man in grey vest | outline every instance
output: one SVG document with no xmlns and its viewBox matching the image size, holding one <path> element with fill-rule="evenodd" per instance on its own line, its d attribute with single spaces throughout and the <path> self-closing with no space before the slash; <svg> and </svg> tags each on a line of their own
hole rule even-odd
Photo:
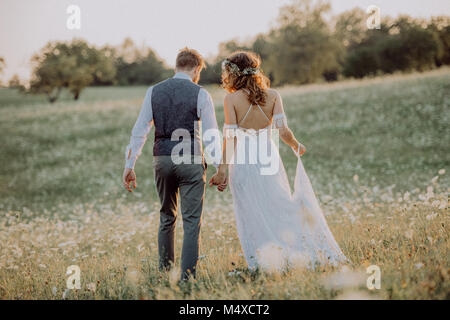
<svg viewBox="0 0 450 320">
<path fill-rule="evenodd" d="M 138 118 L 132 131 L 132 135 L 126 153 L 126 162 L 123 177 L 123 184 L 128 191 L 132 192 L 132 187 L 136 189 L 136 178 L 134 167 L 136 160 L 140 154 L 152 125 L 155 127 L 155 139 L 153 149 L 153 162 L 156 186 L 161 203 L 160 216 L 160 224 L 158 236 L 159 260 L 160 270 L 168 270 L 174 264 L 175 230 L 175 224 L 177 216 L 178 198 L 181 198 L 181 211 L 183 222 L 184 236 L 181 260 L 181 279 L 186 280 L 191 276 L 195 277 L 199 246 L 199 236 L 205 189 L 207 165 L 203 156 L 202 141 L 200 126 L 203 133 L 209 130 L 217 130 L 217 125 L 213 103 L 211 97 L 207 91 L 197 84 L 202 70 L 205 65 L 201 55 L 195 50 L 185 48 L 180 51 L 176 60 L 176 72 L 175 76 L 150 87 L 147 92 Z M 212 143 L 216 153 L 221 149 L 219 139 L 203 139 L 206 147 Z M 216 154 L 213 164 L 217 167 L 221 154 Z"/>
</svg>

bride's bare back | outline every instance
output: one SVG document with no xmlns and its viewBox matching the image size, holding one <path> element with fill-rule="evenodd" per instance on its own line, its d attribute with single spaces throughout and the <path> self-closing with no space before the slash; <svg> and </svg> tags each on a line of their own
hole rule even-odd
<svg viewBox="0 0 450 320">
<path fill-rule="evenodd" d="M 236 120 L 238 125 L 243 128 L 259 130 L 267 127 L 272 123 L 272 119 L 274 112 L 275 103 L 276 99 L 276 92 L 272 89 L 266 89 L 267 97 L 265 105 L 253 105 L 248 101 L 247 94 L 244 90 L 239 90 L 231 94 L 230 95 L 230 100 L 233 104 L 236 115 Z"/>
</svg>

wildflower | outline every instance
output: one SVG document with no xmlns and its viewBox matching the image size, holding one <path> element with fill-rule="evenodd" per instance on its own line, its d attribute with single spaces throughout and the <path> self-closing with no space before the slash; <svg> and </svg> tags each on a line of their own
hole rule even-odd
<svg viewBox="0 0 450 320">
<path fill-rule="evenodd" d="M 66 289 L 63 293 L 62 295 L 62 299 L 66 299 L 68 296 L 70 292 L 70 289 Z"/>
<path fill-rule="evenodd" d="M 269 243 L 263 247 L 257 250 L 257 257 L 261 264 L 261 268 L 269 272 L 274 272 L 283 269 L 285 263 L 285 259 L 283 257 L 282 248 L 274 244 Z"/>
<path fill-rule="evenodd" d="M 411 240 L 413 237 L 413 230 L 409 230 L 405 232 L 406 239 L 407 238 Z"/>
<path fill-rule="evenodd" d="M 336 300 L 373 300 L 374 298 L 366 292 L 362 290 L 351 290 L 353 291 L 348 291 L 343 293 L 336 297 Z"/>
<path fill-rule="evenodd" d="M 343 266 L 339 271 L 334 273 L 327 277 L 323 280 L 323 284 L 329 289 L 338 289 L 347 288 L 358 287 L 364 284 L 367 278 L 365 273 L 363 272 L 352 271 L 348 266 Z"/>
<path fill-rule="evenodd" d="M 234 276 L 238 276 L 242 273 L 240 271 L 234 270 L 228 273 L 229 278 L 230 277 Z"/>
<path fill-rule="evenodd" d="M 96 289 L 96 283 L 90 283 L 88 284 L 87 285 L 87 289 L 92 292 L 95 293 Z"/>
<path fill-rule="evenodd" d="M 426 216 L 426 219 L 429 220 L 433 220 L 437 215 L 437 213 L 432 213 L 434 214 L 430 214 Z"/>
</svg>

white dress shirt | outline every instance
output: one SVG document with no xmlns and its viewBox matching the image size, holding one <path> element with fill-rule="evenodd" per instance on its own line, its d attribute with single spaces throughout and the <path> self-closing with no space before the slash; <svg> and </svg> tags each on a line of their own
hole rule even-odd
<svg viewBox="0 0 450 320">
<path fill-rule="evenodd" d="M 132 132 L 129 145 L 127 146 L 125 167 L 133 169 L 137 159 L 140 155 L 149 133 L 153 125 L 153 115 L 151 99 L 153 86 L 152 86 L 147 90 L 140 113 L 134 126 Z M 200 88 L 197 101 L 197 114 L 201 121 L 202 129 L 202 133 L 204 133 L 208 130 L 213 129 L 218 130 L 218 126 L 216 121 L 214 105 L 211 96 L 204 88 Z M 216 141 L 219 139 L 206 139 L 203 134 L 203 141 L 206 149 L 208 145 L 212 143 L 219 144 L 215 146 L 215 150 L 220 151 L 220 141 Z M 182 72 L 177 72 L 173 77 L 192 81 L 191 77 L 187 74 Z M 217 161 L 213 161 L 213 165 L 217 168 L 221 160 Z M 220 159 L 220 157 L 216 157 L 215 158 Z"/>
</svg>

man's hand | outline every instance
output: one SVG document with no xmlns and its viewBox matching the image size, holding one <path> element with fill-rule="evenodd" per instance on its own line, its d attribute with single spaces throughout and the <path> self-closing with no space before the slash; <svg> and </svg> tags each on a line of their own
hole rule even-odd
<svg viewBox="0 0 450 320">
<path fill-rule="evenodd" d="M 221 192 L 223 192 L 226 188 L 228 184 L 228 178 L 225 178 L 225 179 L 224 183 L 217 186 L 217 190 Z"/>
<path fill-rule="evenodd" d="M 227 176 L 223 172 L 219 171 L 217 173 L 212 176 L 209 182 L 209 187 L 214 186 L 212 185 L 218 186 L 218 190 L 222 192 L 226 188 L 227 184 Z"/>
<path fill-rule="evenodd" d="M 129 168 L 125 168 L 123 175 L 123 184 L 126 189 L 130 192 L 134 192 L 132 191 L 131 184 L 135 190 L 137 186 L 136 183 L 136 176 L 134 170 Z"/>
</svg>

